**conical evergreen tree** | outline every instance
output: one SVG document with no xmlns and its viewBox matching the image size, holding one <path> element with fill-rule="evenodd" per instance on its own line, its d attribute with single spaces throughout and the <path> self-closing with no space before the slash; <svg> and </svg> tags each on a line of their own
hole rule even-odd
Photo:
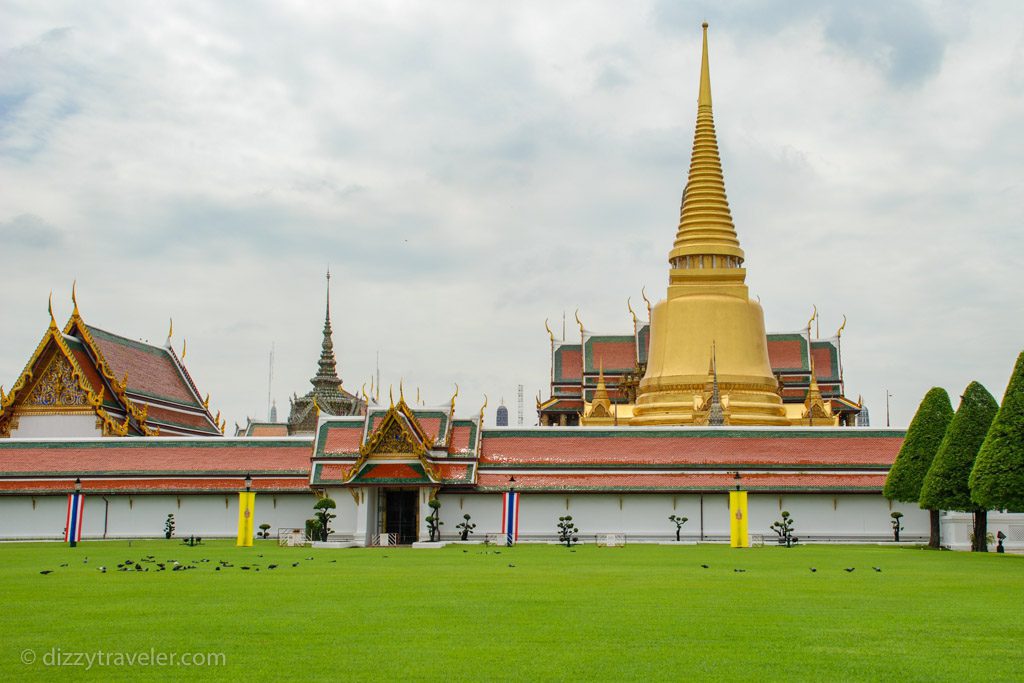
<svg viewBox="0 0 1024 683">
<path fill-rule="evenodd" d="M 904 502 L 918 502 L 922 484 L 943 439 L 946 429 L 954 414 L 948 394 L 943 388 L 933 387 L 924 397 L 908 429 L 903 443 L 884 484 L 883 495 L 887 498 Z M 929 545 L 935 548 L 939 547 L 939 509 L 932 509 L 931 513 L 931 529 Z"/>
<path fill-rule="evenodd" d="M 919 503 L 922 508 L 967 511 L 974 513 L 974 538 L 972 550 L 986 551 L 987 510 L 971 500 L 969 478 L 980 449 L 999 406 L 989 392 L 979 382 L 972 382 L 966 389 L 956 413 L 949 425 L 942 442 L 923 483 Z"/>
<path fill-rule="evenodd" d="M 976 504 L 987 509 L 1004 509 L 1012 511 L 1024 511 L 1024 351 L 1018 358 L 998 412 L 991 426 L 979 453 L 969 480 L 972 499 Z"/>
</svg>

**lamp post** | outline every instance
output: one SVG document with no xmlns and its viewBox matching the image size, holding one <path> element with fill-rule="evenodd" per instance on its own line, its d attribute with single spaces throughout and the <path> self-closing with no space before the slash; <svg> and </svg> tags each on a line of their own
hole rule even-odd
<svg viewBox="0 0 1024 683">
<path fill-rule="evenodd" d="M 75 492 L 77 493 L 81 493 L 82 489 L 82 485 L 81 478 L 79 477 L 75 480 L 74 484 Z"/>
<path fill-rule="evenodd" d="M 244 480 L 245 488 L 246 492 L 251 492 L 252 480 L 251 474 L 247 474 Z"/>
<path fill-rule="evenodd" d="M 886 427 L 892 426 L 890 424 L 890 399 L 895 395 L 891 393 L 886 389 Z"/>
<path fill-rule="evenodd" d="M 509 491 L 514 493 L 515 489 L 515 485 L 516 481 L 514 475 L 509 477 Z"/>
</svg>

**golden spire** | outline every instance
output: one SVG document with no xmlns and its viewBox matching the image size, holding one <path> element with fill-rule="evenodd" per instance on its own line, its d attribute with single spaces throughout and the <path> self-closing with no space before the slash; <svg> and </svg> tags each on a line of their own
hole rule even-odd
<svg viewBox="0 0 1024 683">
<path fill-rule="evenodd" d="M 599 364 L 599 376 L 597 385 L 592 403 L 596 403 L 600 402 L 609 403 L 609 398 L 603 373 L 603 357 Z"/>
<path fill-rule="evenodd" d="M 726 195 L 722 170 L 713 120 L 707 39 L 707 23 L 703 23 L 703 44 L 697 118 L 689 173 L 682 204 L 678 231 L 669 258 L 672 268 L 670 279 L 673 284 L 679 284 L 696 278 L 744 282 L 746 273 L 742 268 L 744 256 L 735 231 Z"/>
<path fill-rule="evenodd" d="M 57 325 L 54 316 L 52 306 L 52 290 L 49 295 L 48 304 L 48 311 L 50 318 L 50 329 L 56 329 Z"/>
<path fill-rule="evenodd" d="M 77 280 L 74 280 L 73 282 L 71 298 L 73 303 L 73 317 L 80 317 L 77 301 L 76 286 L 77 288 Z"/>
</svg>

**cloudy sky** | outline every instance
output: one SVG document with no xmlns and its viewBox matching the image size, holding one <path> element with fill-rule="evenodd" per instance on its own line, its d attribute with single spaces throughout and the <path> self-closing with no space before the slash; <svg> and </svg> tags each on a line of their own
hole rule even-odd
<svg viewBox="0 0 1024 683">
<path fill-rule="evenodd" d="M 715 117 L 732 211 L 747 261 L 750 292 L 761 297 L 770 331 L 798 330 L 817 304 L 825 337 L 848 316 L 843 345 L 848 394 L 865 396 L 875 426 L 885 422 L 885 389 L 891 390 L 893 425 L 905 425 L 929 386 L 944 385 L 954 397 L 974 378 L 1001 398 L 1014 359 L 1024 346 L 1024 237 L 1024 10 L 1019 3 L 811 2 L 616 2 L 274 3 L 7 2 L 0 5 L 0 257 L 6 294 L 0 298 L 0 382 L 10 387 L 47 327 L 46 298 L 52 289 L 58 320 L 66 320 L 75 277 L 82 313 L 94 325 L 161 344 L 173 316 L 176 348 L 188 338 L 187 362 L 199 386 L 231 423 L 266 414 L 268 352 L 276 347 L 273 393 L 283 413 L 292 392 L 306 393 L 319 351 L 325 268 L 333 271 L 333 316 L 342 377 L 353 392 L 372 375 L 378 351 L 384 383 L 420 387 L 428 403 L 440 403 L 460 383 L 459 414 L 473 414 L 489 393 L 488 423 L 502 395 L 514 412 L 515 387 L 525 384 L 529 425 L 534 395 L 547 383 L 549 358 L 544 322 L 579 308 L 588 330 L 615 332 L 630 329 L 627 296 L 637 303 L 642 285 L 662 298 L 695 121 L 701 20 L 709 21 Z"/>
</svg>

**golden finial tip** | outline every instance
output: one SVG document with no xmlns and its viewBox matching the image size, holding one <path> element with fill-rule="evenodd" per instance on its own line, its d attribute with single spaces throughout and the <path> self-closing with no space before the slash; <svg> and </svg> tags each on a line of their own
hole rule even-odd
<svg viewBox="0 0 1024 683">
<path fill-rule="evenodd" d="M 704 21 L 702 24 L 702 28 L 706 30 L 709 26 L 708 22 Z"/>
</svg>

